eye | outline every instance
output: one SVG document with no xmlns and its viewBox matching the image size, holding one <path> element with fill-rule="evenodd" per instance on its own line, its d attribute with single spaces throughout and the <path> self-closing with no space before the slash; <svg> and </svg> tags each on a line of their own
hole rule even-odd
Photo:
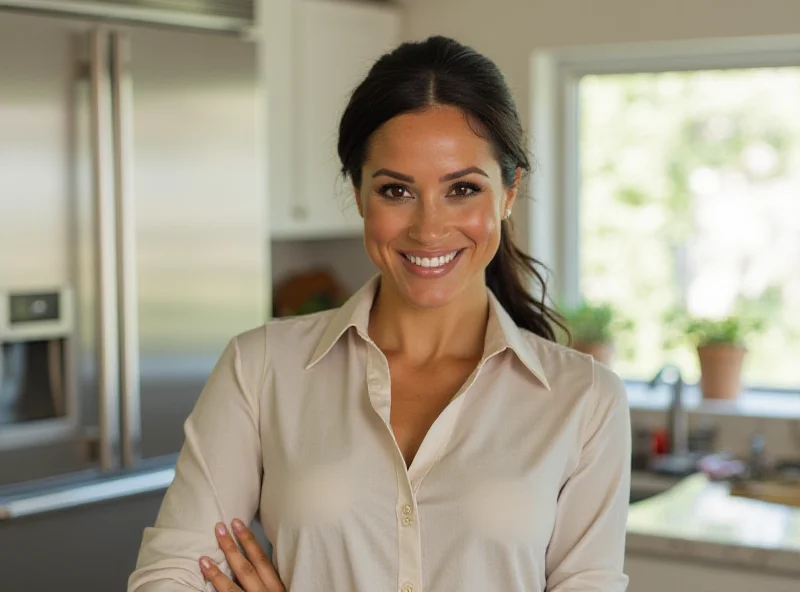
<svg viewBox="0 0 800 592">
<path fill-rule="evenodd" d="M 482 192 L 482 188 L 473 183 L 465 182 L 461 182 L 454 185 L 451 189 L 451 194 L 453 197 L 462 198 L 470 197 Z"/>
<path fill-rule="evenodd" d="M 405 186 L 397 184 L 387 184 L 382 186 L 378 190 L 378 194 L 390 200 L 397 201 L 411 197 L 410 193 Z"/>
</svg>

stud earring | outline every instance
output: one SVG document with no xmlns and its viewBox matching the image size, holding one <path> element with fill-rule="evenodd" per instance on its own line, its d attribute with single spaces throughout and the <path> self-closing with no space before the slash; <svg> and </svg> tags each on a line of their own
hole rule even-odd
<svg viewBox="0 0 800 592">
<path fill-rule="evenodd" d="M 505 218 L 503 219 L 509 219 L 511 216 L 511 210 L 510 208 L 505 211 Z"/>
</svg>

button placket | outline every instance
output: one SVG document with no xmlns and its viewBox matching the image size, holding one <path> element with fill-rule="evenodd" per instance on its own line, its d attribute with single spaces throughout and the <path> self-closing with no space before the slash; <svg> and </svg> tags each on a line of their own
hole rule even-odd
<svg viewBox="0 0 800 592">
<path fill-rule="evenodd" d="M 398 592 L 422 592 L 421 555 L 421 537 L 416 500 L 405 467 L 404 461 L 399 456 L 397 467 L 398 489 L 398 497 L 395 509 L 398 527 L 399 557 Z"/>
</svg>

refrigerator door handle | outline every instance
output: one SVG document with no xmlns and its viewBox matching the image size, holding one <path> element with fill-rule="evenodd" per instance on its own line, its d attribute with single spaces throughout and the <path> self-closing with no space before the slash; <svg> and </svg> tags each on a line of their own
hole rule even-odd
<svg viewBox="0 0 800 592">
<path fill-rule="evenodd" d="M 109 101 L 108 38 L 106 32 L 99 28 L 91 31 L 89 42 L 91 141 L 94 212 L 94 256 L 96 260 L 97 326 L 98 359 L 97 364 L 97 378 L 99 413 L 99 457 L 101 469 L 106 471 L 119 468 L 119 366 L 117 354 L 117 305 L 115 295 L 115 229 L 111 148 Z"/>
<path fill-rule="evenodd" d="M 111 75 L 114 153 L 117 254 L 117 289 L 119 312 L 119 337 L 121 364 L 120 370 L 122 443 L 122 465 L 129 469 L 136 466 L 141 457 L 141 418 L 137 296 L 136 225 L 136 215 L 133 182 L 132 136 L 133 132 L 133 94 L 130 70 L 130 39 L 115 31 L 111 36 Z"/>
</svg>

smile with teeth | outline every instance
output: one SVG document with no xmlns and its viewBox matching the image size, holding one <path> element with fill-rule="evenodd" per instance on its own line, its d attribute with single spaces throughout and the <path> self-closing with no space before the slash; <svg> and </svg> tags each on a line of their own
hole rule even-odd
<svg viewBox="0 0 800 592">
<path fill-rule="evenodd" d="M 403 252 L 404 257 L 414 264 L 421 267 L 428 268 L 432 268 L 441 267 L 450 262 L 459 254 L 460 250 L 456 250 L 452 252 L 438 257 L 429 258 L 427 257 L 417 257 L 404 253 Z"/>
</svg>

